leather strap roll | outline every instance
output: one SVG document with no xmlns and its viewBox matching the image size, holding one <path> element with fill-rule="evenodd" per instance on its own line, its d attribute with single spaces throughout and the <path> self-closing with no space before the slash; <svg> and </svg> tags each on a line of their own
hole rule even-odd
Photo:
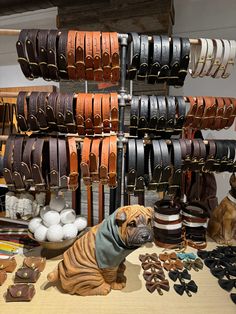
<svg viewBox="0 0 236 314">
<path fill-rule="evenodd" d="M 58 147 L 57 138 L 50 137 L 49 140 L 49 161 L 50 165 L 49 180 L 49 184 L 51 189 L 54 189 L 59 187 L 59 174 L 58 151 Z"/>
<path fill-rule="evenodd" d="M 100 40 L 101 33 L 99 32 L 93 32 L 93 49 L 94 67 L 94 80 L 97 81 L 102 81 L 103 79 L 102 59 L 101 56 L 101 38 Z"/>
<path fill-rule="evenodd" d="M 190 66 L 190 70 L 189 70 L 192 77 L 194 78 L 198 77 L 201 73 L 203 69 L 206 60 L 207 52 L 207 43 L 206 39 L 201 38 L 199 39 L 200 43 L 199 45 L 194 45 L 191 49 L 191 54 L 190 59 L 191 61 Z"/>
<path fill-rule="evenodd" d="M 165 140 L 160 140 L 159 142 L 161 151 L 162 165 L 162 174 L 161 179 L 158 184 L 157 187 L 157 191 L 166 191 L 168 187 L 169 183 L 169 179 L 171 175 L 171 170 L 170 163 L 171 165 L 169 151 L 168 152 L 168 147 Z"/>
<path fill-rule="evenodd" d="M 110 35 L 111 53 L 111 65 L 112 63 L 111 72 L 111 82 L 115 83 L 119 81 L 120 77 L 120 63 L 119 46 L 118 37 L 118 33 L 114 32 L 111 32 Z"/>
<path fill-rule="evenodd" d="M 68 33 L 67 49 L 67 53 L 68 63 L 67 68 L 69 79 L 74 80 L 78 79 L 77 78 L 76 68 L 75 64 L 76 60 L 75 52 L 76 44 L 76 31 L 70 30 Z"/>
<path fill-rule="evenodd" d="M 37 42 L 38 30 L 36 29 L 29 29 L 28 32 L 26 42 L 26 48 L 29 61 L 30 68 L 33 76 L 35 78 L 37 78 L 41 76 L 41 73 L 39 65 L 37 46 Z"/>
<path fill-rule="evenodd" d="M 95 134 L 101 134 L 103 129 L 102 122 L 102 94 L 96 94 L 94 95 L 93 104 L 93 129 Z"/>
<path fill-rule="evenodd" d="M 166 128 L 169 129 L 173 129 L 175 124 L 176 108 L 175 102 L 175 98 L 172 96 L 167 96 L 166 99 L 167 111 L 167 115 Z"/>
<path fill-rule="evenodd" d="M 148 185 L 148 189 L 151 190 L 156 190 L 157 186 L 158 182 L 159 183 L 162 173 L 162 165 L 160 145 L 158 140 L 154 140 L 153 139 L 152 144 L 150 151 L 150 161 L 151 171 L 152 177 Z"/>
<path fill-rule="evenodd" d="M 17 191 L 24 191 L 25 189 L 24 181 L 22 176 L 21 173 L 21 163 L 22 159 L 23 147 L 24 137 L 15 137 L 14 143 L 13 162 L 13 173 L 12 175 L 15 187 Z"/>
<path fill-rule="evenodd" d="M 159 113 L 157 101 L 157 97 L 155 96 L 149 96 L 149 123 L 148 128 L 151 133 L 155 134 L 157 128 L 157 124 L 159 119 Z"/>
<path fill-rule="evenodd" d="M 214 48 L 212 39 L 206 39 L 207 47 L 207 51 L 204 65 L 202 70 L 199 76 L 202 77 L 207 76 L 211 68 L 213 61 L 213 52 Z"/>
<path fill-rule="evenodd" d="M 221 40 L 219 39 L 213 39 L 214 48 L 213 49 L 213 60 L 212 65 L 207 75 L 210 76 L 214 77 L 218 70 L 220 66 L 222 60 L 223 52 L 223 44 Z"/>
<path fill-rule="evenodd" d="M 111 49 L 110 40 L 110 36 L 109 32 L 102 32 L 102 61 L 103 75 L 103 79 L 106 81 L 110 81 L 111 79 Z"/>
<path fill-rule="evenodd" d="M 91 32 L 86 32 L 85 37 L 85 54 L 86 52 L 85 65 L 86 69 L 85 70 L 85 74 L 86 80 L 94 80 L 94 67 L 93 50 L 93 33 Z"/>
<path fill-rule="evenodd" d="M 208 118 L 204 116 L 205 112 L 205 102 L 203 98 L 204 97 L 199 96 L 197 97 L 196 98 L 197 107 L 195 115 L 193 118 L 193 122 L 192 120 L 191 127 L 194 128 L 201 128 L 202 123 L 208 123 L 207 121 L 203 121 L 203 119 L 207 119 Z"/>
<path fill-rule="evenodd" d="M 168 215 L 179 215 L 180 211 L 180 205 L 171 201 L 170 201 L 166 199 L 162 199 L 162 200 L 156 202 L 154 206 L 155 214 L 157 213 L 162 215 L 166 215 L 168 218 Z"/>
<path fill-rule="evenodd" d="M 139 194 L 144 192 L 144 147 L 143 140 L 141 139 L 137 139 L 136 142 L 136 158 L 137 166 L 136 179 L 136 183 L 134 191 L 134 195 L 139 195 Z"/>
<path fill-rule="evenodd" d="M 99 170 L 100 176 L 100 182 L 103 184 L 107 184 L 108 180 L 109 163 L 110 149 L 110 139 L 109 137 L 105 137 L 102 142 L 101 156 L 100 171 Z"/>
<path fill-rule="evenodd" d="M 38 110 L 36 116 L 38 122 L 39 128 L 42 131 L 48 130 L 49 128 L 48 122 L 47 119 L 46 109 L 47 103 L 48 93 L 44 92 L 40 92 L 38 96 L 37 102 L 38 106 Z"/>
<path fill-rule="evenodd" d="M 181 223 L 182 221 L 181 217 L 179 215 L 178 219 L 177 219 L 173 221 L 169 219 L 168 220 L 165 219 L 165 220 L 160 219 L 155 216 L 157 215 L 154 215 L 154 222 L 158 224 L 163 225 L 163 227 L 166 226 L 175 225 Z M 170 216 L 168 216 L 168 218 L 172 217 Z M 163 216 L 165 216 L 164 214 Z"/>
<path fill-rule="evenodd" d="M 158 77 L 158 81 L 163 83 L 165 80 L 169 78 L 170 74 L 170 69 L 169 65 L 170 59 L 170 48 L 169 37 L 167 36 L 161 36 L 162 48 L 161 63 L 161 67 L 160 72 Z"/>
<path fill-rule="evenodd" d="M 197 108 L 197 104 L 196 100 L 192 97 L 188 97 L 188 100 L 190 104 L 190 107 L 188 111 L 186 116 L 186 120 L 184 126 L 187 127 L 191 126 L 191 125 L 194 120 L 196 114 Z"/>
<path fill-rule="evenodd" d="M 74 116 L 74 110 L 73 106 L 74 98 L 74 94 L 70 93 L 72 94 L 66 94 L 65 97 L 65 124 L 69 133 L 75 133 L 77 132 L 76 127 Z"/>
<path fill-rule="evenodd" d="M 149 58 L 150 70 L 148 74 L 148 82 L 149 84 L 153 84 L 156 82 L 161 66 L 161 55 L 162 47 L 161 40 L 160 36 L 154 36 L 152 37 L 152 41 L 153 42 L 149 43 L 150 47 L 149 52 L 150 53 Z"/>
<path fill-rule="evenodd" d="M 77 79 L 82 80 L 86 79 L 85 78 L 85 32 L 79 31 L 77 31 L 76 34 L 76 48 L 75 57 L 76 63 L 75 61 L 76 71 L 76 75 Z"/>
<path fill-rule="evenodd" d="M 23 152 L 23 156 L 21 164 L 21 172 L 23 173 L 25 180 L 25 182 L 31 185 L 32 185 L 33 178 L 32 173 L 32 153 L 35 146 L 36 139 L 34 138 L 28 138 L 25 144 L 25 146 Z"/>
<path fill-rule="evenodd" d="M 172 157 L 173 171 L 171 181 L 171 182 L 168 188 L 168 194 L 175 195 L 179 190 L 181 186 L 182 180 L 182 174 L 181 170 L 182 166 L 182 159 L 181 148 L 180 144 L 178 140 L 172 140 L 172 148 L 171 152 L 172 154 L 171 159 Z"/>
<path fill-rule="evenodd" d="M 166 128 L 167 114 L 167 110 L 166 101 L 164 96 L 158 96 L 157 99 L 158 108 L 159 114 L 158 125 L 158 129 L 164 129 Z"/>
<path fill-rule="evenodd" d="M 130 131 L 130 135 L 136 136 L 137 134 L 138 127 L 139 111 L 139 96 L 133 96 L 131 101 L 130 116 L 130 125 L 129 127 Z"/>
<path fill-rule="evenodd" d="M 181 41 L 179 37 L 172 37 L 170 45 L 170 49 L 171 53 L 170 58 L 170 79 L 168 79 L 168 85 L 176 85 L 177 82 L 179 78 L 180 65 L 181 57 Z"/>
<path fill-rule="evenodd" d="M 223 77 L 230 55 L 230 44 L 229 40 L 222 39 L 223 48 L 223 52 L 220 65 L 214 75 L 214 78 L 218 78 Z"/>
<path fill-rule="evenodd" d="M 82 155 L 82 159 L 80 164 L 81 172 L 84 184 L 88 186 L 92 183 L 90 175 L 90 160 L 89 155 L 90 157 L 90 152 L 92 140 L 89 138 L 85 137 L 83 143 Z"/>
<path fill-rule="evenodd" d="M 177 116 L 176 118 L 175 129 L 182 129 L 185 122 L 186 112 L 186 104 L 184 99 L 185 98 L 181 96 L 177 96 L 175 97 L 176 103 L 176 112 Z"/>
<path fill-rule="evenodd" d="M 57 127 L 57 103 L 58 93 L 54 92 L 53 92 L 48 95 L 48 98 L 46 106 L 46 112 L 48 124 L 50 128 L 52 131 L 56 131 L 58 130 Z"/>
<path fill-rule="evenodd" d="M 181 57 L 179 70 L 178 75 L 179 79 L 175 82 L 175 86 L 179 87 L 183 86 L 184 82 L 185 79 L 188 72 L 189 63 L 190 59 L 190 49 L 191 47 L 190 42 L 188 38 L 181 38 Z"/>
<path fill-rule="evenodd" d="M 55 81 L 59 81 L 59 74 L 57 64 L 57 53 L 58 31 L 56 30 L 49 30 L 47 40 L 47 57 L 48 63 L 47 65 L 50 79 Z"/>
<path fill-rule="evenodd" d="M 109 158 L 109 167 L 108 180 L 108 184 L 110 188 L 115 188 L 117 185 L 117 138 L 115 135 L 111 135 L 110 137 L 110 141 Z"/>
<path fill-rule="evenodd" d="M 93 182 L 99 182 L 99 174 L 100 156 L 100 149 L 101 139 L 99 138 L 94 138 L 92 142 L 91 148 L 89 156 L 90 164 L 90 173 L 92 181 Z"/>
<path fill-rule="evenodd" d="M 67 189 L 68 185 L 68 162 L 67 153 L 66 140 L 64 139 L 58 139 L 58 147 L 59 165 L 60 172 L 59 177 L 59 185 L 61 189 Z"/>
<path fill-rule="evenodd" d="M 85 109 L 85 133 L 89 135 L 93 134 L 94 133 L 93 128 L 93 95 L 91 94 L 86 94 L 85 99 L 85 103 L 84 107 Z"/>
<path fill-rule="evenodd" d="M 137 75 L 137 80 L 141 80 L 144 81 L 147 76 L 148 71 L 148 67 L 149 49 L 149 45 L 148 36 L 146 35 L 140 35 L 140 64 Z"/>
<path fill-rule="evenodd" d="M 144 134 L 148 131 L 149 113 L 149 97 L 145 95 L 142 95 L 139 102 L 139 114 L 138 131 L 138 135 L 140 136 L 144 136 Z"/>
<path fill-rule="evenodd" d="M 27 79 L 32 80 L 34 79 L 33 73 L 31 71 L 30 65 L 28 60 L 27 58 L 25 46 L 25 42 L 28 35 L 28 30 L 24 29 L 20 32 L 18 40 L 16 43 L 16 47 L 18 58 L 19 59 L 17 59 L 20 65 L 22 71 L 24 75 Z"/>
<path fill-rule="evenodd" d="M 77 96 L 76 103 L 76 118 L 77 130 L 79 135 L 84 135 L 85 133 L 85 124 L 84 126 L 85 119 L 85 100 L 86 94 L 79 93 Z"/>
<path fill-rule="evenodd" d="M 48 30 L 39 30 L 38 35 L 38 50 L 39 60 L 39 64 L 43 79 L 48 81 L 51 80 L 49 73 L 48 66 L 48 61 L 47 46 L 48 34 Z"/>
<path fill-rule="evenodd" d="M 110 95 L 108 94 L 102 94 L 102 110 L 103 128 L 103 132 L 106 133 L 110 133 Z"/>
<path fill-rule="evenodd" d="M 37 119 L 38 106 L 38 102 L 39 92 L 31 92 L 29 99 L 29 105 L 28 120 L 30 127 L 31 130 L 34 131 L 39 131 L 39 123 Z"/>
<path fill-rule="evenodd" d="M 132 193 L 134 190 L 136 183 L 136 168 L 137 170 L 136 161 L 136 144 L 135 139 L 129 139 L 126 148 L 126 166 L 127 180 L 126 189 L 128 193 Z"/>
<path fill-rule="evenodd" d="M 168 244 L 169 245 L 171 246 L 180 244 L 182 241 L 181 233 L 179 233 L 177 237 L 175 236 L 176 237 L 165 235 L 163 235 L 162 229 L 160 233 L 160 229 L 155 228 L 154 233 L 155 237 L 155 241 L 156 245 L 161 246 L 159 247 L 164 247 L 168 248 Z"/>
<path fill-rule="evenodd" d="M 74 137 L 69 137 L 68 140 L 69 153 L 69 157 L 70 163 L 69 161 L 70 166 L 69 175 L 69 183 L 68 185 L 70 190 L 74 191 L 75 190 L 78 188 L 78 159 L 76 142 Z"/>
<path fill-rule="evenodd" d="M 62 133 L 67 133 L 67 127 L 65 125 L 65 100 L 66 96 L 67 95 L 59 93 L 56 102 L 56 106 L 57 116 L 56 114 L 57 125 L 58 131 Z"/>
<path fill-rule="evenodd" d="M 111 130 L 115 132 L 119 131 L 118 130 L 118 98 L 118 94 L 116 93 L 111 93 L 110 96 L 111 113 Z"/>
<path fill-rule="evenodd" d="M 128 61 L 130 61 L 130 63 L 128 63 L 128 70 L 127 77 L 130 81 L 131 80 L 135 79 L 138 68 L 139 70 L 140 62 L 140 39 L 138 34 L 133 32 L 129 33 L 128 32 L 129 40 L 129 49 L 131 53 L 128 56 Z"/>
<path fill-rule="evenodd" d="M 28 112 L 28 107 L 27 96 L 27 92 L 19 92 L 17 98 L 17 119 L 18 125 L 21 131 L 25 132 L 29 130 L 28 121 L 27 122 Z"/>
<path fill-rule="evenodd" d="M 32 176 L 35 187 L 35 188 L 37 191 L 41 191 L 45 189 L 44 167 L 43 162 L 44 164 L 45 160 L 48 160 L 47 157 L 46 153 L 44 149 L 44 139 L 38 137 L 35 143 L 35 147 L 32 153 Z"/>
<path fill-rule="evenodd" d="M 68 35 L 68 31 L 64 30 L 63 30 L 59 32 L 58 45 L 58 51 L 57 49 L 58 57 L 57 56 L 58 63 L 59 75 L 61 79 L 68 79 L 67 67 L 68 63 L 67 58 L 67 49 Z"/>
<path fill-rule="evenodd" d="M 222 78 L 228 78 L 230 75 L 233 69 L 235 61 L 236 53 L 236 41 L 234 40 L 229 40 L 230 46 L 230 52 L 229 57 L 227 63 L 225 67 L 224 73 L 222 74 Z"/>
<path fill-rule="evenodd" d="M 9 136 L 6 142 L 6 144 L 3 162 L 3 176 L 7 185 L 9 190 L 15 190 L 15 187 L 13 178 L 12 173 L 13 175 L 12 162 L 13 158 L 14 140 L 14 136 Z"/>
</svg>

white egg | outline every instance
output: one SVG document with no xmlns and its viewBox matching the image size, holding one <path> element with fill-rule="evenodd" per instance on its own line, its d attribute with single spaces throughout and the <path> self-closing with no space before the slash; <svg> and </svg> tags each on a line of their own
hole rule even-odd
<svg viewBox="0 0 236 314">
<path fill-rule="evenodd" d="M 80 216 L 76 218 L 74 222 L 74 224 L 76 227 L 78 231 L 80 231 L 84 230 L 87 226 L 87 219 L 84 217 Z"/>
<path fill-rule="evenodd" d="M 63 238 L 66 239 L 71 239 L 76 237 L 78 232 L 78 231 L 75 225 L 71 223 L 70 224 L 66 224 L 62 227 L 63 229 Z"/>
<path fill-rule="evenodd" d="M 48 206 L 44 206 L 40 211 L 40 217 L 43 219 L 44 214 L 49 211 L 50 211 L 50 207 L 47 205 Z"/>
<path fill-rule="evenodd" d="M 74 210 L 72 209 L 66 209 L 62 210 L 60 214 L 61 220 L 61 221 L 63 224 L 72 223 L 74 222 L 76 218 L 76 214 Z"/>
<path fill-rule="evenodd" d="M 34 234 L 34 238 L 38 241 L 45 241 L 47 237 L 47 234 L 48 228 L 43 225 L 40 225 L 36 230 Z"/>
<path fill-rule="evenodd" d="M 50 204 L 49 202 L 49 207 L 53 210 L 58 211 L 56 212 L 61 212 L 65 207 L 66 206 L 64 197 L 60 195 L 58 195 L 51 199 Z"/>
<path fill-rule="evenodd" d="M 32 219 L 31 219 L 28 225 L 29 230 L 33 233 L 35 232 L 37 228 L 41 225 L 42 219 L 40 217 L 36 217 Z"/>
<path fill-rule="evenodd" d="M 63 238 L 63 229 L 61 225 L 57 224 L 58 225 L 53 225 L 49 227 L 47 233 L 47 237 L 48 241 L 55 242 L 61 241 Z"/>
<path fill-rule="evenodd" d="M 47 211 L 43 216 L 43 223 L 46 225 L 44 226 L 50 227 L 50 226 L 59 224 L 60 220 L 60 214 L 58 212 L 50 210 L 51 211 Z"/>
</svg>

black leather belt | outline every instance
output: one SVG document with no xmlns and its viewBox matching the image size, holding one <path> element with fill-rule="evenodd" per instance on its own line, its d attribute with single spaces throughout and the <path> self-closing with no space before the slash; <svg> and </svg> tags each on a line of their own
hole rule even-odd
<svg viewBox="0 0 236 314">
<path fill-rule="evenodd" d="M 190 42 L 188 38 L 181 38 L 181 57 L 179 70 L 178 74 L 179 78 L 175 83 L 175 85 L 180 87 L 183 86 L 185 78 L 188 72 L 188 68 L 190 59 Z"/>
<path fill-rule="evenodd" d="M 62 133 L 66 133 L 67 131 L 67 127 L 65 125 L 65 101 L 66 95 L 64 94 L 59 94 L 57 98 L 57 125 L 58 131 Z"/>
<path fill-rule="evenodd" d="M 26 39 L 28 34 L 28 30 L 24 29 L 20 32 L 18 40 L 16 44 L 16 48 L 18 56 L 18 61 L 20 65 L 22 71 L 26 78 L 30 80 L 34 79 L 34 77 L 32 73 L 31 72 L 30 65 L 26 55 L 25 42 Z"/>
<path fill-rule="evenodd" d="M 161 38 L 162 48 L 161 63 L 161 67 L 160 72 L 158 78 L 159 83 L 164 82 L 164 80 L 168 79 L 170 75 L 170 69 L 169 65 L 170 55 L 170 48 L 169 37 L 167 36 L 160 36 Z"/>
<path fill-rule="evenodd" d="M 49 81 L 50 79 L 48 68 L 48 61 L 47 46 L 48 30 L 40 30 L 38 33 L 38 50 L 39 60 L 39 64 L 43 79 Z"/>
<path fill-rule="evenodd" d="M 36 29 L 29 29 L 28 32 L 26 42 L 26 48 L 28 56 L 30 68 L 34 78 L 37 78 L 41 76 L 41 73 L 39 65 L 37 46 L 37 42 L 38 38 L 37 39 L 38 34 L 38 30 Z"/>
<path fill-rule="evenodd" d="M 32 176 L 36 190 L 40 191 L 45 189 L 44 172 L 44 170 L 43 159 L 47 160 L 45 152 L 43 154 L 44 146 L 44 139 L 38 137 L 35 143 L 35 147 L 33 151 L 33 155 L 32 170 Z M 44 156 L 44 158 L 41 157 Z"/>
<path fill-rule="evenodd" d="M 68 178 L 67 173 L 68 175 L 68 169 L 67 171 L 68 165 L 67 152 L 66 143 L 65 139 L 58 139 L 58 150 L 59 162 L 60 176 L 59 181 L 60 179 L 60 188 L 65 189 L 67 189 L 68 185 Z"/>
<path fill-rule="evenodd" d="M 13 162 L 13 180 L 17 191 L 24 191 L 25 189 L 25 187 L 23 179 L 21 173 L 21 166 L 23 147 L 24 137 L 20 136 L 16 136 L 18 137 L 15 137 L 14 145 Z"/>
<path fill-rule="evenodd" d="M 148 69 L 149 50 L 149 45 L 148 36 L 146 35 L 140 35 L 140 48 L 141 46 L 140 55 L 140 64 L 137 75 L 137 80 L 141 80 L 143 81 L 147 77 Z"/>
<path fill-rule="evenodd" d="M 38 96 L 38 102 L 37 100 L 38 106 L 37 117 L 39 128 L 42 131 L 48 130 L 49 126 L 48 125 L 47 119 L 46 108 L 48 94 L 45 92 L 40 92 Z"/>
<path fill-rule="evenodd" d="M 180 68 L 181 54 L 181 42 L 180 38 L 176 37 L 172 37 L 171 44 L 171 48 L 170 69 L 170 79 L 168 80 L 168 84 L 171 85 L 176 85 L 177 81 L 178 83 L 178 76 Z"/>
<path fill-rule="evenodd" d="M 58 42 L 58 48 L 57 52 L 58 54 L 57 58 L 59 74 L 60 78 L 67 80 L 68 79 L 67 66 L 68 65 L 67 60 L 67 44 L 68 36 L 68 32 L 69 31 L 64 30 L 60 31 Z"/>
<path fill-rule="evenodd" d="M 160 140 L 159 142 L 161 151 L 162 165 L 162 174 L 161 179 L 157 186 L 157 191 L 163 191 L 165 192 L 167 190 L 169 182 L 169 179 L 171 175 L 170 158 L 169 154 L 168 147 L 165 140 Z"/>
<path fill-rule="evenodd" d="M 149 131 L 154 134 L 156 133 L 157 125 L 159 118 L 159 112 L 158 107 L 157 100 L 156 96 L 150 96 L 149 99 Z"/>
<path fill-rule="evenodd" d="M 171 96 L 167 96 L 166 99 L 167 111 L 167 115 L 166 128 L 173 129 L 175 124 L 176 107 L 175 102 L 175 97 Z"/>
<path fill-rule="evenodd" d="M 142 137 L 143 135 L 144 137 L 145 131 L 146 133 L 148 128 L 149 112 L 149 97 L 147 96 L 142 95 L 140 99 L 139 108 L 139 116 L 138 131 L 138 135 Z"/>
<path fill-rule="evenodd" d="M 152 178 L 149 183 L 148 188 L 150 190 L 156 190 L 157 186 L 158 182 L 159 183 L 162 172 L 162 166 L 161 161 L 162 163 L 161 154 L 160 145 L 158 140 L 154 140 L 153 139 L 152 144 L 150 151 L 150 161 Z"/>
<path fill-rule="evenodd" d="M 130 135 L 135 136 L 137 135 L 138 124 L 139 114 L 139 97 L 137 96 L 133 96 L 131 101 L 130 116 Z"/>
<path fill-rule="evenodd" d="M 161 55 L 162 47 L 161 40 L 160 36 L 153 36 L 152 41 L 150 44 L 150 58 L 149 56 L 150 70 L 148 76 L 148 82 L 149 84 L 153 84 L 156 82 L 161 66 Z"/>
<path fill-rule="evenodd" d="M 164 96 L 158 96 L 157 99 L 159 115 L 158 124 L 158 129 L 165 129 L 166 125 L 167 115 L 167 108 L 165 98 Z"/>
<path fill-rule="evenodd" d="M 197 171 L 199 170 L 199 166 L 198 164 L 200 156 L 200 147 L 199 140 L 195 139 L 193 139 L 192 142 L 192 152 L 191 165 L 190 167 L 192 171 Z"/>
<path fill-rule="evenodd" d="M 74 96 L 73 94 L 66 94 L 65 97 L 65 124 L 69 133 L 76 133 L 77 131 L 74 116 L 73 104 Z"/>
<path fill-rule="evenodd" d="M 223 169 L 227 169 L 223 171 L 226 171 L 233 172 L 234 170 L 235 151 L 236 145 L 235 146 L 235 141 L 234 141 L 226 140 L 228 141 L 223 141 L 227 143 L 229 152 L 227 164 L 227 165 L 228 166 Z"/>
<path fill-rule="evenodd" d="M 215 141 L 211 140 L 208 141 L 208 145 L 207 149 L 208 147 L 206 162 L 205 160 L 205 165 L 203 166 L 203 170 L 206 171 L 213 171 L 215 156 L 216 150 L 216 146 Z"/>
<path fill-rule="evenodd" d="M 29 130 L 28 124 L 27 121 L 28 109 L 28 105 L 26 95 L 27 97 L 27 92 L 19 92 L 17 98 L 17 120 L 21 131 L 25 132 Z"/>
<path fill-rule="evenodd" d="M 50 137 L 49 140 L 49 156 L 50 170 L 49 175 L 50 181 L 49 179 L 50 187 L 50 188 L 54 189 L 59 187 L 59 174 L 58 159 L 59 155 L 58 154 L 57 139 L 55 138 Z"/>
<path fill-rule="evenodd" d="M 213 170 L 216 171 L 220 171 L 221 161 L 224 157 L 226 153 L 226 150 L 222 142 L 220 141 L 222 140 L 215 140 L 216 148 L 216 152 L 213 166 Z"/>
<path fill-rule="evenodd" d="M 136 183 L 134 193 L 134 195 L 138 195 L 144 192 L 144 147 L 143 140 L 141 139 L 137 139 L 136 142 L 136 170 L 137 168 Z"/>
<path fill-rule="evenodd" d="M 170 202 L 170 201 L 166 199 L 162 199 L 162 200 L 156 202 L 154 206 L 155 213 L 156 212 L 160 214 L 168 215 L 172 215 L 179 214 L 181 209 L 179 205 L 174 203 L 175 202 Z"/>
<path fill-rule="evenodd" d="M 182 129 L 185 122 L 186 110 L 186 104 L 184 98 L 185 97 L 180 96 L 176 96 L 175 99 L 176 99 L 177 117 L 175 125 L 176 130 L 177 129 Z"/>
<path fill-rule="evenodd" d="M 127 187 L 126 185 L 127 192 L 131 193 L 134 191 L 136 180 L 136 144 L 135 139 L 129 139 L 126 148 L 126 164 L 127 182 Z"/>
<path fill-rule="evenodd" d="M 128 63 L 128 70 L 127 77 L 130 81 L 131 80 L 135 79 L 137 71 L 139 67 L 140 63 L 140 39 L 138 34 L 131 32 L 133 33 L 129 33 L 130 43 L 130 49 L 132 50 L 132 54 L 130 57 L 128 54 L 128 59 L 131 58 L 131 61 L 129 65 Z"/>
<path fill-rule="evenodd" d="M 59 81 L 59 76 L 57 64 L 57 37 L 58 31 L 56 30 L 51 30 L 48 32 L 47 43 L 47 65 L 50 79 L 55 81 Z"/>
<path fill-rule="evenodd" d="M 168 194 L 173 195 L 180 191 L 179 190 L 181 186 L 181 182 L 182 174 L 181 170 L 182 164 L 182 159 L 181 148 L 180 144 L 178 140 L 172 140 L 172 156 L 173 171 L 171 183 L 168 188 Z"/>
<path fill-rule="evenodd" d="M 46 111 L 48 124 L 51 130 L 53 131 L 57 131 L 56 115 L 57 115 L 56 109 L 56 105 L 58 96 L 58 93 L 54 92 L 53 92 L 48 95 L 48 99 L 46 107 Z"/>
<path fill-rule="evenodd" d="M 6 142 L 5 152 L 3 162 L 3 176 L 8 186 L 9 190 L 15 190 L 14 179 L 13 181 L 12 172 L 12 161 L 13 157 L 14 141 L 15 136 L 9 136 Z"/>
<path fill-rule="evenodd" d="M 37 119 L 38 105 L 38 100 L 39 92 L 31 92 L 29 99 L 29 109 L 28 120 L 30 127 L 31 130 L 34 131 L 39 131 L 39 124 Z"/>
</svg>

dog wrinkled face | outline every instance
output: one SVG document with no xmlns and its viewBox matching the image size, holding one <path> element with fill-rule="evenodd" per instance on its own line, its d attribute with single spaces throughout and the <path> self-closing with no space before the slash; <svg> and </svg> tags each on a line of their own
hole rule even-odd
<svg viewBox="0 0 236 314">
<path fill-rule="evenodd" d="M 153 210 L 149 208 L 137 205 L 132 206 L 128 206 L 121 208 L 118 212 L 116 217 L 116 221 L 119 227 L 120 231 L 120 236 L 123 241 L 127 247 L 138 247 L 148 242 L 152 242 L 153 240 L 152 222 Z"/>
</svg>

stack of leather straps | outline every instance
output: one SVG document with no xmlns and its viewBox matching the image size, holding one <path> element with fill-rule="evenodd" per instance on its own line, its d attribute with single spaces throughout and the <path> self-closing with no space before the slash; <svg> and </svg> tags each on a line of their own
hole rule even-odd
<svg viewBox="0 0 236 314">
<path fill-rule="evenodd" d="M 236 154 L 235 156 L 236 141 L 232 140 L 212 140 L 204 141 L 200 139 L 188 140 L 190 139 L 158 140 L 156 139 L 146 143 L 141 139 L 128 139 L 125 155 L 125 189 L 128 194 L 136 196 L 143 195 L 146 189 L 166 193 L 172 196 L 180 195 L 182 183 L 182 172 L 188 170 L 198 172 L 234 172 L 236 168 Z"/>
<path fill-rule="evenodd" d="M 64 138 L 54 137 L 47 138 L 41 137 L 31 137 L 16 135 L 12 135 L 7 138 L 3 166 L 3 175 L 9 190 L 22 192 L 33 187 L 37 191 L 67 189 L 74 190 L 78 188 L 78 160 L 77 145 L 73 137 Z"/>
<path fill-rule="evenodd" d="M 85 137 L 83 142 L 81 164 L 80 162 L 81 176 L 85 185 L 87 189 L 88 219 L 88 225 L 93 225 L 93 213 L 92 198 L 93 194 L 92 187 L 94 184 L 98 184 L 99 192 L 99 200 L 98 221 L 101 222 L 104 218 L 104 186 L 107 186 L 112 189 L 116 188 L 117 184 L 117 138 L 114 134 L 103 138 L 91 138 Z"/>
<path fill-rule="evenodd" d="M 42 76 L 44 80 L 51 81 L 49 80 L 58 81 L 61 79 L 80 80 L 111 81 L 113 83 L 118 82 L 120 77 L 120 61 L 118 35 L 116 32 L 93 32 L 70 30 L 24 29 L 20 32 L 16 47 L 18 57 L 18 61 L 22 71 L 26 78 L 32 80 Z"/>
<path fill-rule="evenodd" d="M 80 135 L 90 135 L 114 132 L 118 131 L 118 93 L 102 94 L 90 94 L 80 93 L 75 96 L 73 93 L 60 93 L 54 92 L 50 93 L 42 92 L 31 92 L 29 97 L 27 93 L 22 91 L 18 93 L 17 102 L 17 120 L 19 128 L 22 132 L 32 131 L 35 132 L 44 132 L 77 133 Z"/>
<path fill-rule="evenodd" d="M 193 78 L 206 76 L 214 78 L 228 78 L 230 75 L 234 66 L 236 54 L 236 40 L 214 39 L 209 39 L 199 38 L 199 44 L 192 47 L 191 50 L 189 70 L 190 73 Z"/>
<path fill-rule="evenodd" d="M 136 79 L 141 81 L 145 81 L 150 84 L 161 83 L 165 82 L 169 85 L 178 87 L 183 86 L 188 69 L 190 54 L 190 42 L 188 38 L 172 37 L 169 41 L 169 37 L 165 35 L 157 36 L 152 36 L 151 40 L 149 40 L 148 35 L 139 35 L 136 33 L 129 33 L 129 49 L 127 59 L 127 79 L 132 80 Z"/>
</svg>

